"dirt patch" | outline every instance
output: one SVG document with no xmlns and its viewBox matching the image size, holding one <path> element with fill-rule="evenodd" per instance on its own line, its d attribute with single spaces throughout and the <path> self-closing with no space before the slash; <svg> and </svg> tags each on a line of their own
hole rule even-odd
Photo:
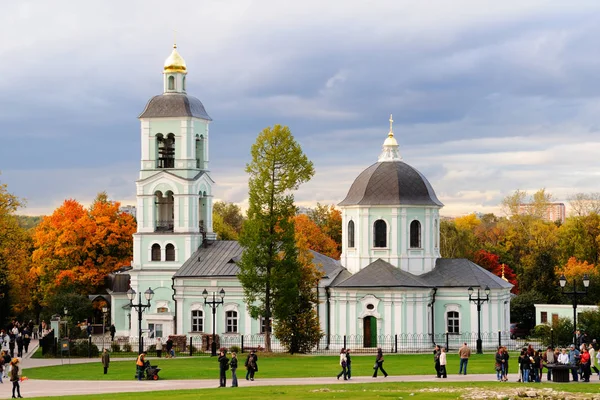
<svg viewBox="0 0 600 400">
<path fill-rule="evenodd" d="M 528 399 L 551 400 L 600 400 L 600 394 L 596 393 L 574 393 L 558 391 L 551 388 L 535 388 L 531 387 L 513 388 L 506 387 L 506 388 L 499 387 L 492 390 L 488 389 L 474 388 L 468 388 L 428 388 L 414 391 L 417 392 L 424 392 L 433 393 L 437 392 L 454 393 L 461 393 L 461 399 L 468 400 L 517 400 Z"/>
</svg>

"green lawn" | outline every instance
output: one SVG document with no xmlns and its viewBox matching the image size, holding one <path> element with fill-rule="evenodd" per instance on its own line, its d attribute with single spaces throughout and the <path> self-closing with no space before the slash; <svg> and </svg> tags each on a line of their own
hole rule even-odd
<svg viewBox="0 0 600 400">
<path fill-rule="evenodd" d="M 457 399 L 461 394 L 476 390 L 484 390 L 489 394 L 495 395 L 511 388 L 531 388 L 539 390 L 541 386 L 493 382 L 472 384 L 468 383 L 443 383 L 437 382 L 434 388 L 431 383 L 387 383 L 380 382 L 369 384 L 323 385 L 259 387 L 190 390 L 106 394 L 98 395 L 64 396 L 61 398 L 93 400 L 116 400 L 125 399 L 130 400 L 165 399 L 172 400 L 213 399 L 225 396 L 236 400 L 257 399 L 281 399 L 292 400 L 315 399 L 345 399 L 354 400 L 377 399 L 429 399 L 442 400 Z M 585 394 L 584 398 L 591 398 L 598 393 L 597 385 L 552 384 L 552 389 L 564 392 Z M 56 399 L 56 397 L 39 397 L 35 399 Z"/>
<path fill-rule="evenodd" d="M 316 377 L 335 376 L 340 370 L 338 356 L 266 355 L 259 354 L 259 369 L 258 376 L 273 378 L 298 377 Z M 111 360 L 108 375 L 103 375 L 100 359 L 96 363 L 76 364 L 24 369 L 24 375 L 34 379 L 67 380 L 132 380 L 135 369 L 135 361 Z M 161 379 L 216 379 L 218 375 L 218 364 L 216 358 L 206 357 L 191 358 L 159 359 L 149 358 L 152 365 L 157 365 L 162 369 L 159 375 Z M 384 365 L 387 372 L 392 375 L 434 375 L 433 355 L 386 355 Z M 494 354 L 472 355 L 468 367 L 469 373 L 485 373 L 494 374 Z M 373 374 L 374 356 L 356 356 L 352 357 L 352 373 L 356 376 L 364 376 Z M 447 369 L 449 374 L 458 374 L 459 359 L 457 355 L 450 354 Z M 243 374 L 245 355 L 241 355 L 239 376 Z M 511 371 L 516 371 L 517 365 L 515 356 L 513 359 Z"/>
</svg>

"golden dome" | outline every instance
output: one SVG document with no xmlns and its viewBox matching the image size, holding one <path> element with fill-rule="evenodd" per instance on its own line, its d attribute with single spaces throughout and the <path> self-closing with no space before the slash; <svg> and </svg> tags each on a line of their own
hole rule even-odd
<svg viewBox="0 0 600 400">
<path fill-rule="evenodd" d="M 177 72 L 187 74 L 187 69 L 185 61 L 180 55 L 177 50 L 176 44 L 174 44 L 172 53 L 170 55 L 165 61 L 164 66 L 164 72 L 167 73 Z"/>
</svg>

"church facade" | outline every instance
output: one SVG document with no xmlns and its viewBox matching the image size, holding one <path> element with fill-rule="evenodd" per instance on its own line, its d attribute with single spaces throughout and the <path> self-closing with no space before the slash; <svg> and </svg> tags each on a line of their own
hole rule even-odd
<svg viewBox="0 0 600 400">
<path fill-rule="evenodd" d="M 325 274 L 318 287 L 319 300 L 318 311 L 321 328 L 326 335 L 363 335 L 365 348 L 375 345 L 377 335 L 432 335 L 448 333 L 457 338 L 478 330 L 478 307 L 469 300 L 469 287 L 484 295 L 484 290 L 489 288 L 489 300 L 482 304 L 481 332 L 508 332 L 510 323 L 510 292 L 512 285 L 466 259 L 445 259 L 440 256 L 440 210 L 443 206 L 425 176 L 402 160 L 390 117 L 390 127 L 378 160 L 358 176 L 341 202 L 343 242 L 341 260 L 335 260 L 315 252 L 313 261 Z M 268 325 L 264 320 L 251 318 L 243 298 L 243 290 L 237 278 L 237 263 L 243 250 L 236 241 L 219 241 L 212 229 L 212 189 L 214 184 L 209 171 L 209 127 L 211 120 L 200 100 L 186 93 L 187 66 L 175 47 L 163 68 L 163 93 L 150 99 L 139 118 L 141 122 L 141 155 L 140 174 L 136 184 L 138 229 L 134 236 L 134 257 L 130 270 L 114 275 L 122 283 L 111 290 L 111 315 L 119 336 L 137 336 L 138 313 L 131 309 L 125 292 L 130 287 L 140 294 L 150 288 L 155 292 L 150 307 L 142 313 L 142 324 L 150 337 L 165 337 L 175 334 L 193 336 L 212 332 L 212 309 L 204 303 L 203 290 L 211 295 L 224 289 L 223 305 L 217 308 L 215 330 L 219 336 L 262 334 Z"/>
</svg>

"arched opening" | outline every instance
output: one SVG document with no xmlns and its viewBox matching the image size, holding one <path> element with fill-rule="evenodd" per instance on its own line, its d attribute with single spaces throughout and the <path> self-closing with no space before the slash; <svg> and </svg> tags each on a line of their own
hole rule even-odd
<svg viewBox="0 0 600 400">
<path fill-rule="evenodd" d="M 348 247 L 350 248 L 354 248 L 355 246 L 355 228 L 354 221 L 350 220 L 348 223 Z"/>
<path fill-rule="evenodd" d="M 438 248 L 439 246 L 439 241 L 438 243 L 439 238 L 438 225 L 438 221 L 436 218 L 434 221 L 434 233 L 433 231 L 434 237 L 434 248 Z"/>
<path fill-rule="evenodd" d="M 173 244 L 167 244 L 165 248 L 165 255 L 166 261 L 175 261 L 175 248 Z"/>
<path fill-rule="evenodd" d="M 174 199 L 173 192 L 167 191 L 164 197 L 161 191 L 156 191 L 155 194 L 156 218 L 156 231 L 168 231 L 172 232 L 174 229 Z"/>
<path fill-rule="evenodd" d="M 157 137 L 158 160 L 157 167 L 160 168 L 174 168 L 175 152 L 175 137 L 173 133 L 169 133 L 166 138 L 161 134 L 157 134 L 156 139 Z"/>
<path fill-rule="evenodd" d="M 203 136 L 196 135 L 195 147 L 196 157 L 196 168 L 201 169 L 204 167 L 203 164 L 204 155 L 203 153 L 204 151 Z"/>
<path fill-rule="evenodd" d="M 207 201 L 208 203 L 207 195 L 206 191 L 200 191 L 199 194 L 199 209 L 198 207 L 199 215 L 199 232 L 201 233 L 205 233 L 207 232 L 206 227 L 206 219 L 208 218 L 207 211 Z"/>
<path fill-rule="evenodd" d="M 363 346 L 366 348 L 377 347 L 377 319 L 373 316 L 368 316 L 363 318 Z"/>
<path fill-rule="evenodd" d="M 174 76 L 169 76 L 168 79 L 168 90 L 175 90 L 175 80 Z"/>
<path fill-rule="evenodd" d="M 377 220 L 374 224 L 374 231 L 373 240 L 374 238 L 373 246 L 379 248 L 383 248 L 387 247 L 387 223 L 383 220 Z"/>
<path fill-rule="evenodd" d="M 187 77 L 183 76 L 182 81 L 182 90 L 185 91 L 186 89 L 186 78 Z"/>
<path fill-rule="evenodd" d="M 151 261 L 161 261 L 161 247 L 160 245 L 155 243 L 155 244 L 152 245 L 151 250 Z"/>
<path fill-rule="evenodd" d="M 415 220 L 411 222 L 410 227 L 410 248 L 421 248 L 421 225 L 419 221 Z"/>
</svg>

